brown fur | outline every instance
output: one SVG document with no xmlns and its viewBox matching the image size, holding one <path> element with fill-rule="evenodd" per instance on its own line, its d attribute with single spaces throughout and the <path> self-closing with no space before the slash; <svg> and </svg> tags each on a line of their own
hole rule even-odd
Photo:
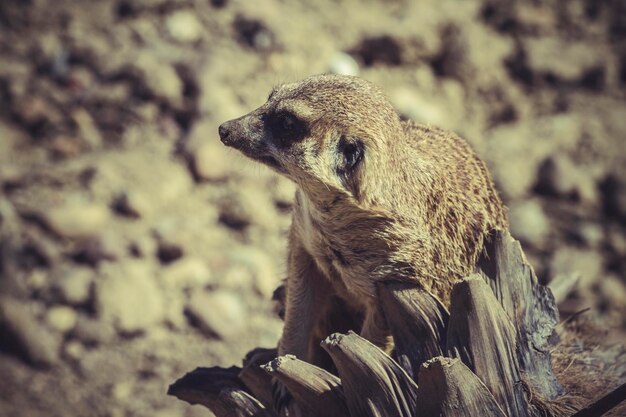
<svg viewBox="0 0 626 417">
<path fill-rule="evenodd" d="M 484 164 L 472 151 L 466 142 L 451 132 L 401 120 L 379 88 L 357 77 L 323 75 L 276 87 L 263 106 L 243 117 L 225 123 L 219 128 L 222 141 L 292 179 L 298 186 L 290 235 L 285 326 L 279 349 L 280 354 L 291 353 L 306 360 L 316 360 L 314 347 L 322 336 L 319 329 L 332 330 L 327 318 L 335 309 L 337 298 L 362 322 L 361 334 L 380 346 L 388 345 L 389 333 L 377 305 L 376 283 L 382 280 L 398 279 L 418 282 L 447 304 L 452 283 L 473 271 L 487 231 L 493 228 L 507 228 L 505 211 Z"/>
</svg>

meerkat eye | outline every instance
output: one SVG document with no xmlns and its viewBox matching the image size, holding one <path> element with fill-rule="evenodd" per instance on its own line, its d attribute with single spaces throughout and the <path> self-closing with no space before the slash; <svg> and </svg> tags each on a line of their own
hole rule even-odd
<svg viewBox="0 0 626 417">
<path fill-rule="evenodd" d="M 343 152 L 345 160 L 345 166 L 347 171 L 354 169 L 362 159 L 364 152 L 363 148 L 362 143 L 358 142 L 352 142 L 346 143 L 343 147 Z"/>
<path fill-rule="evenodd" d="M 302 139 L 307 134 L 307 126 L 305 122 L 299 119 L 291 113 L 287 112 L 281 112 L 268 117 L 267 125 L 273 137 L 280 143 L 284 145 L 288 144 L 288 143 Z"/>
<path fill-rule="evenodd" d="M 295 119 L 292 115 L 288 114 L 285 114 L 280 117 L 280 126 L 283 131 L 288 132 L 294 130 L 296 124 L 296 120 Z"/>
</svg>

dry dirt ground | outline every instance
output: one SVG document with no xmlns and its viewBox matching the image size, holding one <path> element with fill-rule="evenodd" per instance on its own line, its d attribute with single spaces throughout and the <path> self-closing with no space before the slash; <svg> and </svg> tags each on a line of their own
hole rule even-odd
<svg viewBox="0 0 626 417">
<path fill-rule="evenodd" d="M 0 1 L 0 415 L 4 416 L 207 416 L 208 412 L 165 396 L 168 383 L 197 366 L 238 364 L 246 351 L 256 346 L 274 346 L 282 328 L 268 299 L 282 277 L 293 184 L 220 145 L 216 126 L 261 104 L 273 84 L 327 71 L 356 73 L 383 86 L 401 115 L 451 129 L 466 137 L 489 164 L 508 207 L 513 234 L 520 239 L 541 280 L 578 273 L 580 286 L 561 306 L 562 317 L 590 307 L 581 317 L 601 324 L 593 335 L 565 336 L 563 349 L 580 355 L 556 357 L 565 367 L 603 374 L 610 385 L 626 379 L 626 355 L 622 344 L 626 318 L 626 3 L 620 0 L 430 1 L 147 0 L 84 1 L 4 0 Z"/>
</svg>

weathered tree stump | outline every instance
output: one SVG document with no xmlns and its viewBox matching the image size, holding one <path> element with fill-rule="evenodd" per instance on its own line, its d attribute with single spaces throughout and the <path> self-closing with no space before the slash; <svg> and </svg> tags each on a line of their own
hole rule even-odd
<svg viewBox="0 0 626 417">
<path fill-rule="evenodd" d="M 344 417 L 349 415 L 344 395 L 341 386 L 341 382 L 339 378 L 322 369 L 300 360 L 291 355 L 285 355 L 277 358 L 263 366 L 264 370 L 272 375 L 286 386 L 296 402 L 303 406 L 309 414 L 316 416 L 323 415 L 330 417 Z"/>
<path fill-rule="evenodd" d="M 346 334 L 334 334 L 325 339 L 322 345 L 332 358 L 338 370 L 351 416 L 372 417 L 410 417 L 415 415 L 417 400 L 417 385 L 397 363 L 381 350 L 365 339 L 352 332 Z"/>
<path fill-rule="evenodd" d="M 552 369 L 550 351 L 553 345 L 552 337 L 558 320 L 558 310 L 553 296 L 548 288 L 539 284 L 533 269 L 528 263 L 519 243 L 508 233 L 496 230 L 492 232 L 490 238 L 485 244 L 485 254 L 479 261 L 478 266 L 516 330 L 517 348 L 516 350 L 520 367 L 524 373 L 526 381 L 534 391 L 547 400 L 552 400 L 564 392 Z"/>
<path fill-rule="evenodd" d="M 274 413 L 268 410 L 256 399 L 247 392 L 237 377 L 240 370 L 238 367 L 224 368 L 215 367 L 213 368 L 198 368 L 182 377 L 169 387 L 167 395 L 172 395 L 191 404 L 199 404 L 211 409 L 217 417 L 275 417 Z"/>
<path fill-rule="evenodd" d="M 242 383 L 248 388 L 249 392 L 265 406 L 271 408 L 273 400 L 271 385 L 272 383 L 271 378 L 261 366 L 277 357 L 277 349 L 270 349 L 256 348 L 248 353 L 244 359 L 243 364 L 243 369 L 239 372 L 238 376 Z"/>
<path fill-rule="evenodd" d="M 393 358 L 350 330 L 347 334 L 335 333 L 321 342 L 338 372 L 338 376 L 289 356 L 272 360 L 276 354 L 274 350 L 255 349 L 246 357 L 244 369 L 199 368 L 173 384 L 168 393 L 188 402 L 207 406 L 218 416 L 277 416 L 272 410 L 271 378 L 275 377 L 290 390 L 295 404 L 306 416 L 396 417 L 467 416 L 558 417 L 570 414 L 558 401 L 563 392 L 551 367 L 550 354 L 558 314 L 551 291 L 539 284 L 518 243 L 507 232 L 493 231 L 477 267 L 478 274 L 466 278 L 453 287 L 450 314 L 434 296 L 416 284 L 389 281 L 379 284 L 380 306 L 394 338 L 395 348 Z M 626 389 L 622 386 L 574 416 L 581 417 L 603 414 L 624 399 Z"/>
<path fill-rule="evenodd" d="M 419 416 L 466 417 L 484 416 L 497 417 L 505 417 L 506 415 L 493 396 L 477 376 L 470 371 L 460 360 L 441 357 L 437 357 L 423 364 L 419 374 L 418 404 Z"/>
<path fill-rule="evenodd" d="M 449 355 L 459 357 L 480 379 L 494 396 L 507 416 L 529 417 L 529 405 L 525 398 L 515 351 L 515 329 L 488 286 L 479 275 L 474 275 L 456 284 L 451 295 L 451 312 L 447 338 L 448 342 L 447 350 Z"/>
<path fill-rule="evenodd" d="M 433 357 L 442 355 L 446 347 L 446 328 L 449 316 L 448 312 L 441 302 L 429 293 L 413 283 L 388 281 L 378 285 L 379 294 L 388 325 L 393 334 L 395 347 L 393 356 L 412 378 L 416 378 L 420 368 L 421 364 Z"/>
</svg>

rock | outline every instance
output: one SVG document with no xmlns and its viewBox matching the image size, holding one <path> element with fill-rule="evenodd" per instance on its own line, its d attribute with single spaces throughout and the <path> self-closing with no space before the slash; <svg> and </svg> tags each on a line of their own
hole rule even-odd
<svg viewBox="0 0 626 417">
<path fill-rule="evenodd" d="M 71 238 L 82 238 L 96 235 L 102 231 L 106 226 L 110 218 L 109 211 L 105 206 L 94 203 L 73 203 L 52 208 L 42 214 L 44 220 L 51 230 L 62 237 Z"/>
<path fill-rule="evenodd" d="M 597 207 L 599 199 L 595 184 L 592 178 L 573 163 L 570 158 L 564 155 L 555 155 L 549 157 L 542 162 L 538 169 L 536 189 L 539 193 L 549 195 L 554 195 L 566 198 L 570 198 L 587 203 Z"/>
<path fill-rule="evenodd" d="M 601 226 L 598 223 L 587 222 L 579 226 L 579 232 L 582 239 L 588 246 L 597 248 L 601 245 L 604 238 L 604 233 Z"/>
<path fill-rule="evenodd" d="M 134 385 L 135 385 L 133 381 L 122 381 L 114 384 L 111 388 L 111 395 L 115 400 L 120 401 L 128 400 L 132 394 L 134 390 Z"/>
<path fill-rule="evenodd" d="M 358 62 L 350 55 L 346 53 L 342 52 L 338 52 L 333 55 L 330 61 L 328 68 L 328 72 L 335 74 L 356 76 L 359 74 L 360 70 Z"/>
<path fill-rule="evenodd" d="M 97 266 L 100 262 L 107 261 L 113 261 L 124 257 L 126 253 L 126 245 L 123 237 L 111 231 L 106 231 L 97 236 L 81 240 L 76 246 L 70 256 L 75 262 L 92 266 Z"/>
<path fill-rule="evenodd" d="M 174 39 L 181 42 L 194 42 L 199 40 L 202 36 L 203 26 L 194 13 L 188 10 L 179 10 L 167 17 L 165 24 L 167 30 L 170 36 Z"/>
<path fill-rule="evenodd" d="M 426 123 L 442 126 L 448 124 L 446 115 L 444 111 L 437 102 L 436 97 L 425 97 L 405 87 L 403 87 L 392 91 L 390 94 L 390 100 L 399 113 L 417 122 Z"/>
<path fill-rule="evenodd" d="M 352 53 L 357 56 L 364 65 L 368 67 L 378 64 L 393 66 L 397 66 L 401 64 L 403 51 L 402 46 L 399 40 L 389 35 L 381 35 L 363 38 L 361 42 L 352 49 Z"/>
<path fill-rule="evenodd" d="M 161 322 L 165 314 L 165 309 L 163 297 L 152 272 L 146 264 L 136 261 L 113 264 L 104 264 L 99 278 L 96 283 L 95 300 L 95 307 L 99 317 L 113 324 L 123 333 L 132 333 L 145 331 L 150 327 Z"/>
<path fill-rule="evenodd" d="M 175 243 L 162 240 L 161 239 L 158 243 L 156 255 L 162 264 L 167 264 L 176 261 L 184 255 L 183 247 Z"/>
<path fill-rule="evenodd" d="M 193 175 L 196 180 L 219 181 L 225 180 L 232 172 L 232 161 L 223 145 L 215 141 L 208 140 L 205 142 L 201 143 L 190 150 L 189 155 Z"/>
<path fill-rule="evenodd" d="M 137 219 L 150 212 L 150 202 L 142 193 L 134 191 L 132 192 L 124 192 L 117 195 L 114 199 L 111 205 L 114 211 L 118 214 L 122 216 L 134 219 Z"/>
<path fill-rule="evenodd" d="M 94 346 L 109 343 L 115 339 L 116 331 L 111 323 L 93 319 L 84 315 L 78 315 L 76 324 L 71 333 L 72 337 L 80 341 L 87 346 Z"/>
<path fill-rule="evenodd" d="M 560 80 L 568 82 L 580 81 L 592 71 L 596 71 L 606 61 L 602 50 L 591 44 L 580 42 L 570 42 L 564 39 L 553 37 L 527 37 L 524 41 L 524 47 L 526 52 L 527 64 L 530 70 L 537 74 L 543 74 L 555 77 Z"/>
<path fill-rule="evenodd" d="M 247 313 L 241 297 L 237 293 L 226 290 L 222 290 L 214 292 L 196 292 L 191 298 L 186 307 L 186 313 L 192 324 L 196 326 L 209 337 L 217 337 L 223 339 L 232 338 L 242 330 L 245 326 L 247 318 Z"/>
<path fill-rule="evenodd" d="M 296 186 L 292 181 L 285 178 L 281 176 L 274 177 L 269 186 L 272 191 L 272 195 L 275 203 L 278 209 L 282 211 L 286 211 L 290 210 L 293 204 L 296 190 Z"/>
<path fill-rule="evenodd" d="M 163 282 L 176 288 L 194 288 L 208 285 L 214 282 L 211 272 L 206 262 L 199 258 L 188 257 L 173 262 L 162 269 Z"/>
<path fill-rule="evenodd" d="M 60 338 L 45 327 L 40 324 L 30 304 L 6 297 L 1 297 L 0 302 L 0 332 L 4 335 L 0 340 L 0 348 L 18 356 L 35 366 L 47 367 L 54 364 L 58 361 L 61 342 Z"/>
<path fill-rule="evenodd" d="M 165 100 L 176 106 L 182 104 L 183 87 L 183 83 L 176 70 L 171 64 L 157 60 L 154 56 L 144 53 L 138 55 L 137 59 L 133 62 L 132 67 L 137 73 L 137 75 L 145 85 L 149 92 L 157 97 Z"/>
<path fill-rule="evenodd" d="M 80 267 L 73 267 L 71 268 L 64 268 L 55 274 L 55 280 L 52 289 L 59 297 L 61 301 L 71 305 L 81 305 L 86 303 L 90 299 L 93 282 L 94 273 L 90 268 Z"/>
<path fill-rule="evenodd" d="M 75 310 L 69 307 L 65 306 L 55 306 L 47 310 L 46 316 L 46 320 L 50 326 L 52 328 L 62 333 L 66 333 L 74 328 L 76 324 L 77 320 L 77 314 Z"/>
<path fill-rule="evenodd" d="M 538 248 L 543 248 L 550 233 L 550 222 L 538 200 L 533 199 L 518 201 L 510 204 L 509 209 L 509 218 L 512 235 L 523 242 L 531 244 Z"/>
<path fill-rule="evenodd" d="M 603 258 L 599 253 L 593 250 L 585 250 L 566 246 L 562 246 L 557 249 L 552 258 L 550 264 L 550 274 L 553 276 L 564 274 L 565 275 L 579 274 L 581 278 L 578 288 L 582 291 L 586 291 L 603 275 Z"/>
<path fill-rule="evenodd" d="M 76 124 L 82 140 L 88 147 L 90 149 L 97 149 L 101 147 L 103 143 L 103 138 L 95 122 L 89 113 L 84 108 L 79 108 L 72 113 L 72 119 Z"/>
<path fill-rule="evenodd" d="M 271 228 L 275 227 L 276 221 L 276 208 L 271 200 L 271 197 L 267 191 L 259 187 L 257 183 L 253 182 L 241 184 L 237 193 L 232 193 L 224 196 L 218 201 L 219 213 L 219 221 L 223 224 L 230 228 L 238 231 L 242 231 L 252 224 L 259 225 L 265 228 Z"/>
<path fill-rule="evenodd" d="M 275 48 L 275 38 L 273 32 L 260 20 L 246 17 L 242 15 L 237 15 L 233 23 L 233 27 L 237 35 L 238 41 L 242 44 L 258 51 L 268 51 Z"/>
<path fill-rule="evenodd" d="M 626 258 L 626 234 L 623 229 L 616 225 L 609 225 L 608 232 L 607 241 L 611 249 L 615 251 L 620 257 Z"/>
<path fill-rule="evenodd" d="M 78 361 L 82 358 L 85 353 L 85 348 L 83 344 L 77 341 L 68 341 L 64 346 L 64 353 L 66 357 L 74 361 Z"/>
<path fill-rule="evenodd" d="M 606 275 L 599 280 L 598 283 L 599 291 L 603 299 L 602 301 L 607 304 L 610 309 L 620 309 L 624 312 L 624 300 L 626 300 L 626 286 L 616 275 Z"/>
<path fill-rule="evenodd" d="M 280 281 L 280 277 L 277 272 L 272 258 L 266 253 L 254 247 L 243 246 L 230 251 L 230 262 L 235 268 L 239 267 L 243 267 L 245 271 L 240 271 L 240 275 L 244 280 L 239 283 L 249 287 L 252 283 L 252 287 L 266 299 L 269 300 Z M 230 285 L 231 279 L 225 280 L 226 285 Z M 249 279 L 245 280 L 246 276 Z"/>
</svg>

